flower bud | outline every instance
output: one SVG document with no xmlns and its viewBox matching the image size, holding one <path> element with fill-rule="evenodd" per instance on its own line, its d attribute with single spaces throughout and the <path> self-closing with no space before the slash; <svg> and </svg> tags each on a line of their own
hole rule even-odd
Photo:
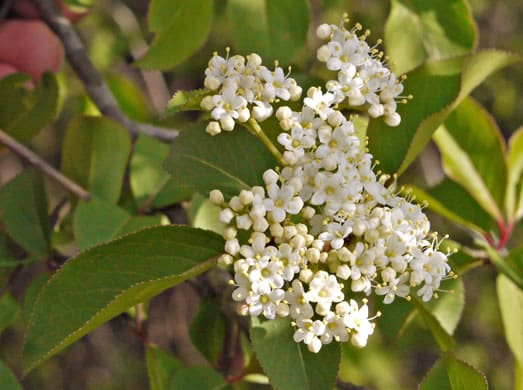
<svg viewBox="0 0 523 390">
<path fill-rule="evenodd" d="M 216 135 L 220 133 L 221 133 L 221 128 L 219 123 L 215 121 L 210 121 L 206 127 L 206 132 L 212 136 Z"/>
<path fill-rule="evenodd" d="M 329 39 L 332 32 L 330 25 L 326 24 L 322 24 L 317 28 L 316 33 L 316 34 L 320 40 L 325 40 Z"/>
<path fill-rule="evenodd" d="M 216 189 L 215 189 L 210 192 L 209 197 L 210 201 L 215 205 L 219 206 L 223 204 L 224 202 L 224 198 L 223 194 L 220 190 Z"/>
</svg>

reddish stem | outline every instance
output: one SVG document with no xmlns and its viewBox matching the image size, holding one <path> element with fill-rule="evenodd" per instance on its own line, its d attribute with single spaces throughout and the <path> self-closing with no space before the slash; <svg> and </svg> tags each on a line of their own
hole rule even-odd
<svg viewBox="0 0 523 390">
<path fill-rule="evenodd" d="M 504 248 L 508 242 L 510 238 L 513 231 L 514 226 L 514 222 L 512 221 L 505 224 L 505 221 L 500 221 L 502 222 L 498 222 L 500 234 L 499 242 L 495 248 L 499 250 Z"/>
</svg>

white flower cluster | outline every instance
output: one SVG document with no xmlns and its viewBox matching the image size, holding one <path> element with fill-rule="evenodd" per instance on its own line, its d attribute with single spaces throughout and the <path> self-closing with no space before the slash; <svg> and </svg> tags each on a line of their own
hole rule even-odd
<svg viewBox="0 0 523 390">
<path fill-rule="evenodd" d="M 304 342 L 313 353 L 332 340 L 343 341 L 351 340 L 354 345 L 363 347 L 374 328 L 368 317 L 366 300 L 360 307 L 352 297 L 360 293 L 382 295 L 385 303 L 392 303 L 397 296 L 409 299 L 412 288 L 425 301 L 430 300 L 450 270 L 446 255 L 438 250 L 439 241 L 429 238 L 430 224 L 420 207 L 391 192 L 372 171 L 372 156 L 364 151 L 351 122 L 334 109 L 325 120 L 306 104 L 300 112 L 293 112 L 287 107 L 280 107 L 276 114 L 284 130 L 277 139 L 287 151 L 285 155 L 289 164 L 279 171 L 267 170 L 263 176 L 265 187 L 254 187 L 225 202 L 222 194 L 216 190 L 211 193 L 211 200 L 222 208 L 220 219 L 229 226 L 224 232 L 226 254 L 220 259 L 223 264 L 233 264 L 236 288 L 232 299 L 246 304 L 250 315 L 262 315 L 268 319 L 290 316 L 296 329 L 294 337 L 296 342 Z M 244 243 L 240 242 L 238 230 L 248 230 L 249 238 Z"/>
<path fill-rule="evenodd" d="M 319 88 L 310 88 L 299 112 L 283 105 L 275 111 L 282 130 L 277 139 L 284 150 L 281 168 L 269 169 L 263 175 L 264 186 L 255 186 L 226 201 L 219 190 L 211 191 L 210 200 L 221 208 L 220 219 L 225 225 L 225 254 L 220 257 L 220 264 L 234 267 L 234 297 L 252 317 L 262 315 L 267 319 L 290 317 L 295 330 L 294 341 L 305 343 L 310 351 L 318 352 L 325 343 L 349 341 L 362 348 L 375 328 L 365 298 L 373 293 L 383 298 L 385 304 L 392 303 L 397 296 L 408 299 L 413 292 L 427 302 L 437 293 L 442 280 L 452 275 L 445 253 L 439 250 L 440 241 L 430 233 L 430 224 L 420 207 L 401 197 L 385 186 L 386 176 L 377 176 L 373 170 L 373 159 L 355 133 L 354 124 L 339 111 L 340 103 L 347 98 L 349 105 L 370 104 L 370 116 L 384 116 L 386 124 L 395 125 L 399 123 L 395 102 L 403 88 L 394 75 L 373 57 L 373 52 L 362 39 L 341 27 L 323 24 L 318 30 L 319 37 L 331 40 L 319 50 L 318 57 L 326 62 L 329 69 L 338 71 L 338 81 L 328 81 L 326 94 Z M 206 98 L 204 105 L 225 129 L 232 129 L 228 122 L 243 121 L 251 114 L 246 105 L 254 102 L 253 116 L 258 120 L 255 108 L 279 98 L 284 100 L 297 97 L 299 89 L 293 79 L 285 79 L 280 71 L 268 72 L 257 55 L 249 55 L 246 63 L 238 56 L 226 60 L 215 55 L 206 72 L 206 87 L 220 90 L 220 94 Z M 274 77 L 270 82 L 260 82 L 267 72 Z M 256 73 L 250 83 L 242 79 Z"/>
<path fill-rule="evenodd" d="M 340 26 L 324 24 L 319 26 L 317 30 L 317 35 L 320 39 L 329 41 L 318 49 L 317 54 L 318 60 L 326 63 L 326 67 L 332 71 L 337 71 L 337 79 L 328 81 L 326 85 L 328 92 L 324 95 L 317 91 L 313 92 L 312 100 L 322 100 L 330 105 L 337 104 L 347 101 L 348 105 L 353 107 L 367 105 L 369 115 L 375 118 L 383 116 L 385 122 L 390 126 L 398 126 L 402 120 L 397 111 L 397 101 L 405 102 L 407 98 L 400 96 L 403 91 L 402 79 L 398 79 L 394 73 L 381 62 L 383 53 L 374 47 L 370 47 L 366 41 L 368 32 L 358 36 L 357 32 L 362 28 L 359 24 L 351 30 L 346 30 L 342 22 Z"/>
<path fill-rule="evenodd" d="M 206 70 L 204 84 L 207 89 L 219 92 L 214 95 L 206 96 L 200 104 L 203 109 L 211 112 L 211 116 L 214 120 L 209 122 L 206 131 L 212 135 L 219 134 L 221 130 L 232 131 L 235 125 L 235 121 L 246 122 L 252 117 L 260 122 L 272 115 L 273 111 L 272 104 L 278 100 L 296 100 L 300 98 L 302 90 L 293 78 L 287 77 L 281 67 L 276 66 L 273 71 L 262 65 L 262 60 L 260 56 L 254 53 L 246 56 L 237 55 L 224 58 L 215 53 L 209 62 Z"/>
</svg>

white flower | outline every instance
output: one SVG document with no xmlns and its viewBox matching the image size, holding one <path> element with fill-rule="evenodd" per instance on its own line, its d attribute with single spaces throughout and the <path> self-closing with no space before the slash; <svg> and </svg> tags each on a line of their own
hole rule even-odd
<svg viewBox="0 0 523 390">
<path fill-rule="evenodd" d="M 328 115 L 332 112 L 332 108 L 330 107 L 334 100 L 334 95 L 329 92 L 324 93 L 318 88 L 312 87 L 308 90 L 307 95 L 308 97 L 304 99 L 304 104 L 314 110 L 322 120 L 326 120 Z"/>
<path fill-rule="evenodd" d="M 284 185 L 280 188 L 276 184 L 268 185 L 267 193 L 270 197 L 265 199 L 264 203 L 266 210 L 271 212 L 274 222 L 282 222 L 285 218 L 287 213 L 292 214 L 298 214 L 303 206 L 303 200 L 299 197 L 294 195 L 296 190 L 292 186 Z"/>
<path fill-rule="evenodd" d="M 307 345 L 310 352 L 317 353 L 321 349 L 322 343 L 320 337 L 324 335 L 325 329 L 325 325 L 322 321 L 318 320 L 313 321 L 308 319 L 297 319 L 297 329 L 295 332 L 293 337 L 295 342 L 302 342 Z"/>
</svg>

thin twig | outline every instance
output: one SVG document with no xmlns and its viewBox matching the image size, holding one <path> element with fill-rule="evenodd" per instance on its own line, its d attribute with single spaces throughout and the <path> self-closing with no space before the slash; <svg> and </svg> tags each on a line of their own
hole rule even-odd
<svg viewBox="0 0 523 390">
<path fill-rule="evenodd" d="M 41 172 L 54 180 L 70 192 L 83 200 L 89 200 L 90 196 L 89 192 L 62 174 L 37 155 L 32 151 L 17 141 L 2 130 L 0 128 L 0 143 L 4 145 L 15 154 L 25 160 Z"/>
<path fill-rule="evenodd" d="M 135 122 L 126 116 L 120 108 L 113 94 L 93 64 L 88 55 L 85 47 L 78 35 L 67 18 L 61 12 L 54 0 L 34 0 L 39 9 L 44 20 L 49 26 L 59 37 L 63 44 L 65 49 L 65 53 L 69 63 L 79 78 L 83 83 L 90 97 L 103 114 L 117 121 L 127 128 L 132 137 L 135 137 L 141 133 L 163 140 L 172 140 L 178 135 L 178 131 Z"/>
</svg>

